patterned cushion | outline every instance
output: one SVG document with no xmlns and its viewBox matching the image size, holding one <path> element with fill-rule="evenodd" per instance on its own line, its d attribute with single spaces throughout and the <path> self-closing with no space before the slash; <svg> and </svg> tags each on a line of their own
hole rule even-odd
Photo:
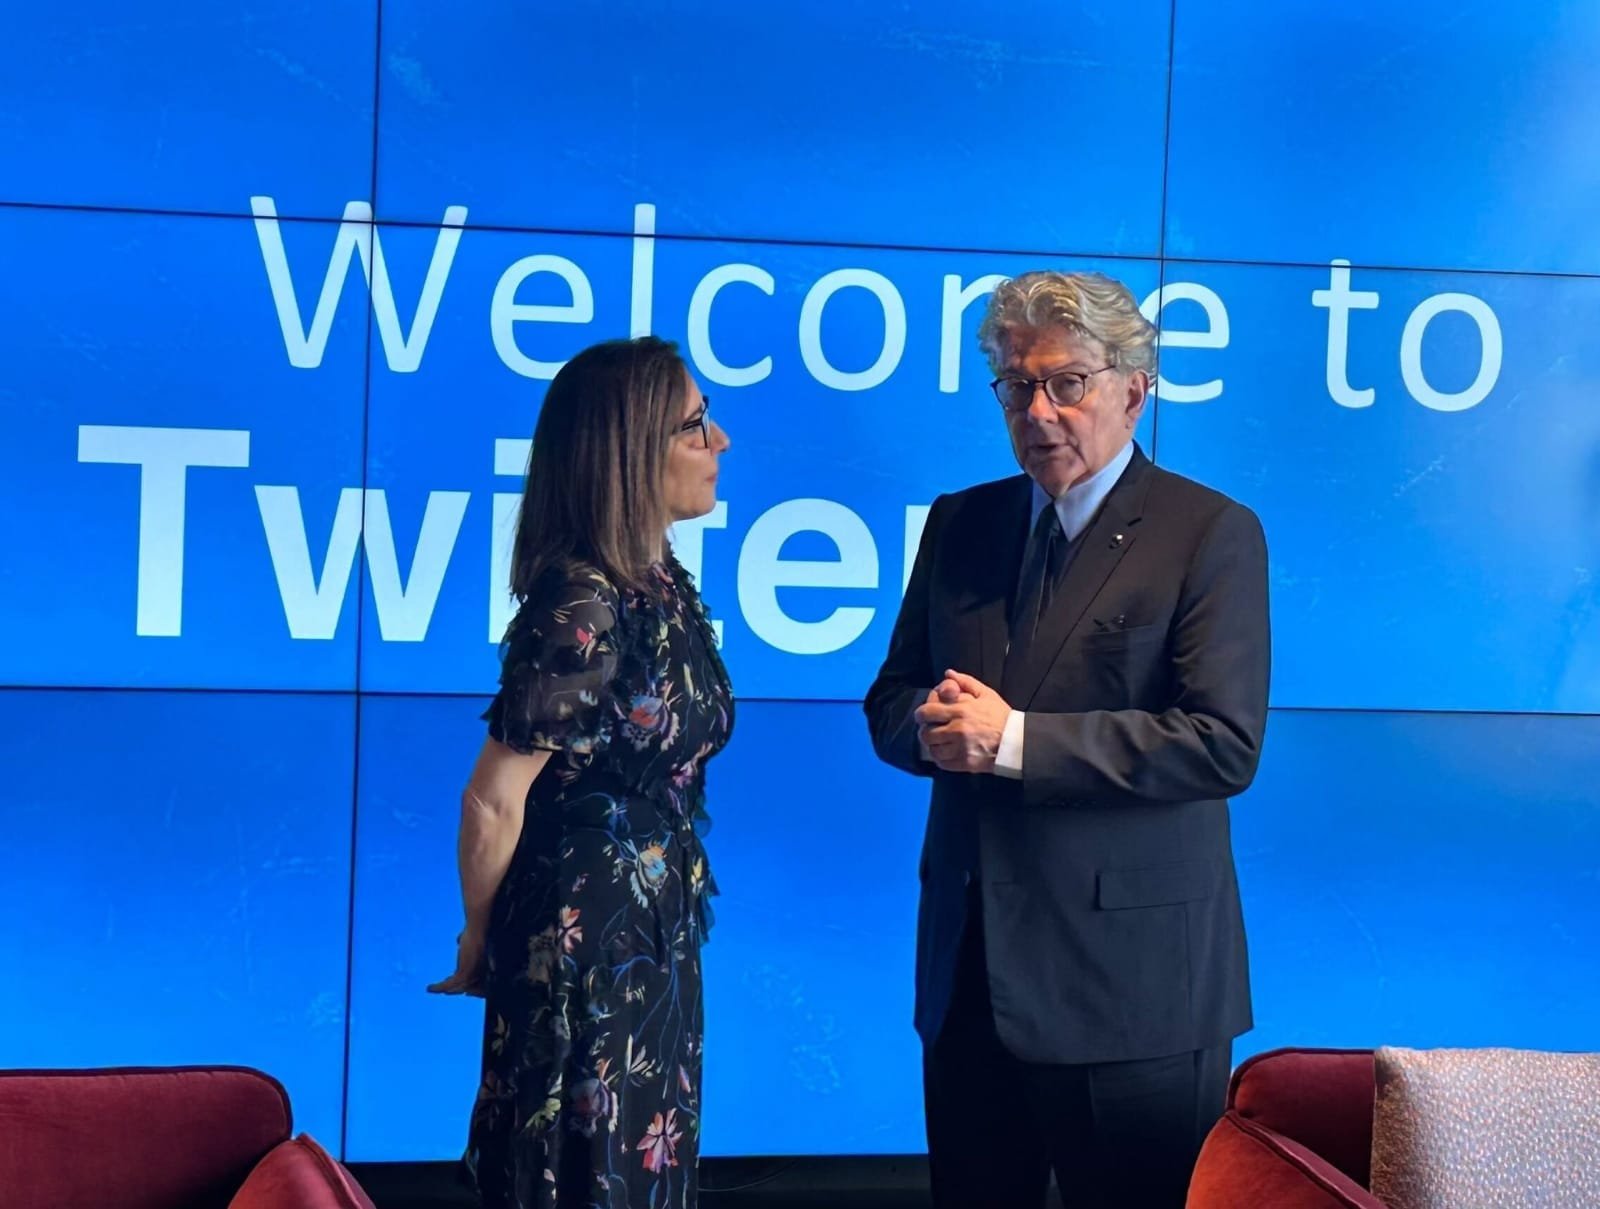
<svg viewBox="0 0 1600 1209">
<path fill-rule="evenodd" d="M 1561 1054 L 1503 1049 L 1423 1051 L 1383 1047 L 1375 1053 L 1377 1095 L 1374 1119 L 1371 1191 L 1394 1209 L 1525 1209 L 1572 1209 L 1600 1205 L 1600 1054 Z"/>
</svg>

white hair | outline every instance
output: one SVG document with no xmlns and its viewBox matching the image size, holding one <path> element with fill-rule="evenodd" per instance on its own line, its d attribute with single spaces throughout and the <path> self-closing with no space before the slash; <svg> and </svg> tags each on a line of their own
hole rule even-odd
<svg viewBox="0 0 1600 1209">
<path fill-rule="evenodd" d="M 1097 272 L 1071 273 L 1048 270 L 1025 273 L 1002 283 L 992 293 L 978 332 L 978 341 L 995 373 L 1002 370 L 1012 333 L 1022 329 L 1062 328 L 1101 345 L 1116 366 L 1126 371 L 1142 371 L 1153 378 L 1156 364 L 1156 328 L 1141 314 L 1135 298 L 1124 284 Z"/>
</svg>

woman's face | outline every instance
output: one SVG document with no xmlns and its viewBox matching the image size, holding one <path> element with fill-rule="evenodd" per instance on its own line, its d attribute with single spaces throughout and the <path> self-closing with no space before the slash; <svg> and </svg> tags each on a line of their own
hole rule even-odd
<svg viewBox="0 0 1600 1209">
<path fill-rule="evenodd" d="M 707 404 L 693 378 L 689 375 L 685 406 L 678 431 L 670 439 L 665 479 L 665 498 L 669 515 L 674 522 L 696 518 L 708 514 L 715 507 L 719 457 L 730 445 L 728 435 L 707 416 Z"/>
</svg>

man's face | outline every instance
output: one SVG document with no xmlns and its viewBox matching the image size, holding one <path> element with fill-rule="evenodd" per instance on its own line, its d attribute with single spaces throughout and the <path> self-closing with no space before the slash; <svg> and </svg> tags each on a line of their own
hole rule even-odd
<svg viewBox="0 0 1600 1209">
<path fill-rule="evenodd" d="M 1111 359 L 1097 342 L 1081 338 L 1064 328 L 1014 329 L 1007 340 L 1005 358 L 997 377 L 1031 380 L 1054 379 L 1049 388 L 1042 384 L 1032 389 L 1031 400 L 1023 407 L 1005 412 L 1014 452 L 1020 467 L 1054 498 L 1104 468 L 1129 442 L 1145 403 L 1148 381 L 1142 370 L 1128 373 L 1108 365 Z M 1052 402 L 1050 391 L 1067 403 Z"/>
</svg>

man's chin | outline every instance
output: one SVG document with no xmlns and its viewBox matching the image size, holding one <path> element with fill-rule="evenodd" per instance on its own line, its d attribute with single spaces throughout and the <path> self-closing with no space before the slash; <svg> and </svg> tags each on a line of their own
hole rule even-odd
<svg viewBox="0 0 1600 1209">
<path fill-rule="evenodd" d="M 1058 497 L 1082 476 L 1083 464 L 1074 455 L 1058 456 L 1030 457 L 1024 464 L 1024 469 L 1035 482 L 1053 497 Z"/>
</svg>

